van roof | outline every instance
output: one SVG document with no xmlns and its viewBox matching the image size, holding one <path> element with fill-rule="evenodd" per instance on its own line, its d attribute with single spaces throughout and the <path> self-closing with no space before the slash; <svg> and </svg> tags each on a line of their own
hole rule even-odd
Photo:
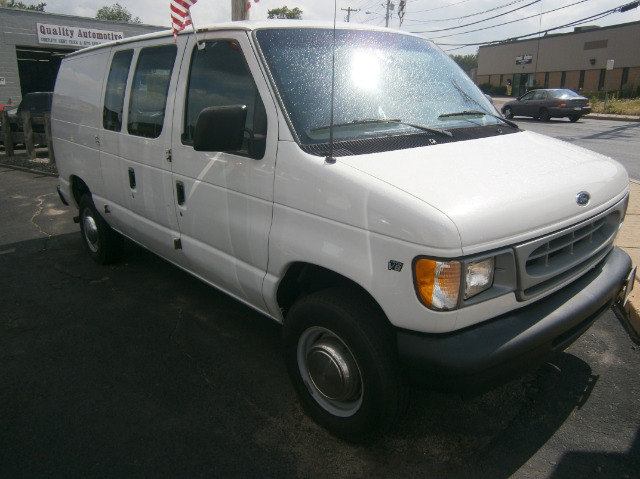
<svg viewBox="0 0 640 479">
<path fill-rule="evenodd" d="M 325 21 L 281 20 L 265 20 L 261 21 L 236 21 L 197 27 L 197 33 L 202 33 L 214 31 L 251 31 L 263 29 L 281 29 L 286 28 L 290 29 L 299 28 L 325 28 L 330 29 L 334 27 L 333 22 Z M 145 40 L 172 36 L 172 30 L 169 29 L 130 37 L 89 47 L 69 53 L 67 56 L 72 56 L 93 50 Z M 339 22 L 334 26 L 339 29 L 382 31 L 412 35 L 405 32 L 388 28 L 354 23 Z M 190 27 L 187 27 L 177 35 L 192 35 L 194 30 Z"/>
</svg>

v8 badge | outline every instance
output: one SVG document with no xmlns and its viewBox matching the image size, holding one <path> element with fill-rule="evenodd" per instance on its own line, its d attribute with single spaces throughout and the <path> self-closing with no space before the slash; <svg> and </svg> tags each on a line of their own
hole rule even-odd
<svg viewBox="0 0 640 479">
<path fill-rule="evenodd" d="M 388 270 L 393 271 L 399 272 L 401 271 L 403 267 L 403 263 L 398 261 L 392 260 L 391 259 L 388 263 Z"/>
</svg>

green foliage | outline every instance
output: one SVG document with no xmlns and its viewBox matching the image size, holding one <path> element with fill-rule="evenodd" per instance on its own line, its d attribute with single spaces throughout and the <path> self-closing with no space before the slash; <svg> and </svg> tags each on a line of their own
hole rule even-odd
<svg viewBox="0 0 640 479">
<path fill-rule="evenodd" d="M 304 12 L 297 7 L 290 9 L 286 6 L 269 10 L 268 11 L 268 19 L 302 19 L 302 13 Z"/>
<path fill-rule="evenodd" d="M 131 13 L 124 7 L 119 4 L 120 3 L 116 3 L 111 6 L 104 6 L 99 9 L 96 15 L 96 19 L 138 24 L 142 23 L 139 17 L 133 17 Z"/>
<path fill-rule="evenodd" d="M 478 57 L 477 52 L 476 54 L 460 55 L 449 55 L 465 72 L 469 73 L 475 68 L 477 68 L 478 64 Z"/>
<path fill-rule="evenodd" d="M 45 12 L 44 8 L 46 5 L 46 3 L 42 2 L 38 4 L 32 4 L 28 5 L 21 1 L 10 0 L 8 1 L 4 0 L 0 2 L 0 6 L 11 8 L 36 11 Z"/>
<path fill-rule="evenodd" d="M 484 83 L 477 86 L 483 91 L 483 93 L 493 96 L 505 96 L 507 91 L 507 86 L 495 86 L 488 83 Z"/>
<path fill-rule="evenodd" d="M 625 89 L 619 90 L 609 90 L 608 93 L 609 98 L 628 99 L 640 99 L 640 85 L 637 86 L 633 85 L 628 85 Z M 602 90 L 597 92 L 580 93 L 591 98 L 593 101 L 602 100 L 608 95 L 606 91 Z"/>
<path fill-rule="evenodd" d="M 633 99 L 616 98 L 615 96 L 610 96 L 607 104 L 606 113 L 604 107 L 604 99 L 595 96 L 591 98 L 592 110 L 595 113 L 604 113 L 626 115 L 640 116 L 640 97 Z"/>
</svg>

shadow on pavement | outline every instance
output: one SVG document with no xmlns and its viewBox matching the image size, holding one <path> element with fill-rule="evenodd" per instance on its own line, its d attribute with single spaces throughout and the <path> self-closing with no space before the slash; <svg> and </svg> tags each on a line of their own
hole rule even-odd
<svg viewBox="0 0 640 479">
<path fill-rule="evenodd" d="M 124 261 L 105 268 L 92 263 L 83 249 L 79 232 L 5 245 L 0 256 L 0 309 L 3 313 L 0 322 L 0 477 L 374 477 L 507 478 L 525 464 L 554 434 L 573 411 L 585 402 L 598 379 L 584 361 L 564 353 L 550 366 L 475 399 L 464 401 L 457 396 L 431 392 L 416 386 L 408 414 L 394 433 L 369 445 L 346 444 L 327 435 L 302 413 L 280 357 L 280 326 L 128 241 Z M 582 457 L 569 452 L 558 469 L 558 475 Z"/>
</svg>

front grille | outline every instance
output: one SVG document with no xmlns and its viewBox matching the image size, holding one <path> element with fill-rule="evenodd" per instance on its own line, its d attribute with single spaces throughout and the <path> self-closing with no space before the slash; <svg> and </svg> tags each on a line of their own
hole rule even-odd
<svg viewBox="0 0 640 479">
<path fill-rule="evenodd" d="M 517 293 L 519 301 L 528 300 L 580 275 L 597 264 L 611 249 L 625 211 L 626 199 L 608 210 L 590 219 L 565 229 L 516 246 L 515 251 L 518 264 L 518 286 Z"/>
</svg>

